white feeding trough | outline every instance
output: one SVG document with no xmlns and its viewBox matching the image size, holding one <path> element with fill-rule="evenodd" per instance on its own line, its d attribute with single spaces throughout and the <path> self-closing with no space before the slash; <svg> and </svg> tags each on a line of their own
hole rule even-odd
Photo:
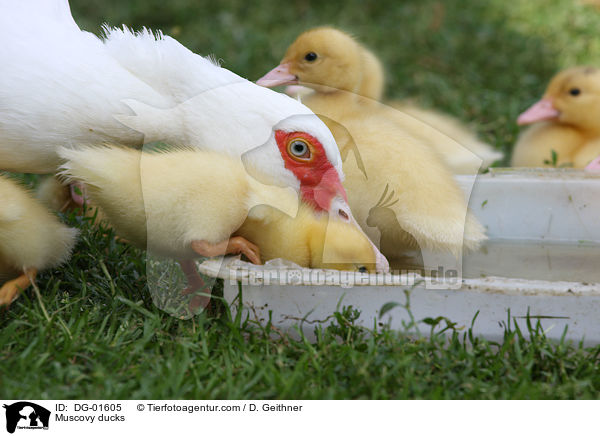
<svg viewBox="0 0 600 436">
<path fill-rule="evenodd" d="M 508 313 L 524 329 L 528 314 L 534 324 L 539 320 L 548 337 L 559 339 L 568 325 L 566 337 L 576 341 L 584 339 L 586 344 L 600 343 L 600 176 L 576 170 L 528 170 L 500 169 L 476 178 L 469 204 L 473 212 L 486 227 L 490 239 L 479 252 L 464 256 L 461 288 L 457 289 L 427 289 L 421 277 L 415 274 L 381 276 L 290 268 L 283 263 L 258 267 L 234 259 L 227 262 L 207 261 L 200 265 L 201 272 L 224 279 L 224 297 L 231 303 L 238 297 L 238 281 L 242 282 L 242 299 L 244 310 L 249 310 L 250 316 L 267 321 L 271 310 L 272 325 L 285 329 L 302 323 L 305 333 L 312 334 L 315 322 L 328 319 L 334 311 L 350 305 L 361 311 L 360 324 L 371 328 L 375 322 L 389 323 L 392 328 L 402 328 L 408 322 L 443 316 L 460 326 L 469 327 L 478 311 L 473 333 L 494 340 L 502 337 Z M 458 180 L 467 193 L 472 183 L 472 178 L 459 176 Z M 400 303 L 381 317 L 380 310 L 387 303 Z M 405 307 L 410 300 L 410 313 Z"/>
</svg>

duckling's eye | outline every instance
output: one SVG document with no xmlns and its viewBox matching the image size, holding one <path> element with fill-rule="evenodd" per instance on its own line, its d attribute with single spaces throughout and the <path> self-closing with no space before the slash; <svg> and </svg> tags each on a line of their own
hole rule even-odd
<svg viewBox="0 0 600 436">
<path fill-rule="evenodd" d="M 569 90 L 569 94 L 573 96 L 577 96 L 581 94 L 581 90 L 578 88 L 573 88 Z"/>
<path fill-rule="evenodd" d="M 310 149 L 308 145 L 304 140 L 296 139 L 291 141 L 288 145 L 288 151 L 294 158 L 303 160 L 307 160 L 311 158 L 311 153 Z"/>
<path fill-rule="evenodd" d="M 317 58 L 317 54 L 313 52 L 310 52 L 306 54 L 304 58 L 305 58 L 306 61 L 311 62 L 315 61 Z"/>
<path fill-rule="evenodd" d="M 367 273 L 368 271 L 368 270 L 365 266 L 362 266 L 358 267 L 358 272 L 363 273 Z"/>
</svg>

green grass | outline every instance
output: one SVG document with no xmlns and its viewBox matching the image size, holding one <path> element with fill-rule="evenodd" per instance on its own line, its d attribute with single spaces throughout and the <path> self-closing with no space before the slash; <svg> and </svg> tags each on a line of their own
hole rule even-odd
<svg viewBox="0 0 600 436">
<path fill-rule="evenodd" d="M 404 332 L 395 332 L 383 327 L 368 332 L 353 321 L 355 313 L 346 307 L 329 324 L 318 327 L 316 343 L 258 326 L 246 319 L 232 319 L 226 306 L 217 300 L 209 312 L 189 320 L 178 320 L 156 308 L 147 289 L 144 253 L 116 242 L 110 231 L 94 228 L 88 221 L 73 214 L 62 218 L 83 231 L 71 262 L 38 278 L 41 301 L 31 289 L 0 315 L 0 398 L 566 398 L 599 398 L 600 376 L 598 371 L 600 347 L 585 349 L 577 344 L 553 343 L 533 324 L 525 334 L 511 326 L 498 344 L 471 337 L 469 331 L 416 340 Z M 388 70 L 388 97 L 411 97 L 470 122 L 483 138 L 508 154 L 519 131 L 514 122 L 518 113 L 540 96 L 549 78 L 559 69 L 574 64 L 600 64 L 600 11 L 568 0 L 515 0 L 381 1 L 377 2 L 269 1 L 258 4 L 229 0 L 223 2 L 143 0 L 71 0 L 76 20 L 86 29 L 97 32 L 101 22 L 163 29 L 197 52 L 218 55 L 226 67 L 253 80 L 277 64 L 287 46 L 301 30 L 328 23 L 351 31 L 381 56 Z M 37 178 L 24 175 L 23 181 L 33 185 Z"/>
<path fill-rule="evenodd" d="M 31 290 L 16 301 L 0 320 L 0 371 L 3 375 L 0 390 L 1 398 L 200 398 L 205 399 L 244 398 L 307 398 L 598 398 L 600 347 L 585 350 L 581 345 L 550 342 L 533 323 L 524 334 L 509 323 L 504 339 L 498 343 L 473 338 L 470 331 L 448 330 L 452 336 L 434 335 L 429 339 L 413 339 L 404 332 L 395 332 L 383 326 L 369 330 L 356 324 L 357 310 L 342 308 L 331 321 L 316 327 L 316 342 L 258 325 L 249 319 L 231 316 L 228 307 L 217 300 L 208 315 L 203 314 L 186 321 L 169 316 L 152 305 L 144 280 L 143 253 L 116 242 L 109 230 L 93 228 L 87 220 L 72 215 L 66 219 L 82 228 L 82 238 L 72 262 L 61 269 L 43 274 L 39 280 L 42 291 L 42 304 Z M 420 327 L 430 327 L 445 325 L 445 320 L 425 320 Z M 414 326 L 407 326 L 407 332 L 414 332 Z"/>
<path fill-rule="evenodd" d="M 508 317 L 504 339 L 496 343 L 473 337 L 471 331 L 447 329 L 450 339 L 438 333 L 429 339 L 414 339 L 415 326 L 409 326 L 402 333 L 382 326 L 369 330 L 356 324 L 357 310 L 342 307 L 331 320 L 315 329 L 317 341 L 311 342 L 301 335 L 284 333 L 267 325 L 262 328 L 249 318 L 232 317 L 229 308 L 217 298 L 208 312 L 184 321 L 168 315 L 152 304 L 144 276 L 144 254 L 116 241 L 110 230 L 95 227 L 87 220 L 72 213 L 66 220 L 82 229 L 81 241 L 71 261 L 60 269 L 44 273 L 39 278 L 42 300 L 31 290 L 23 294 L 0 318 L 0 398 L 122 399 L 167 398 L 225 399 L 260 398 L 267 399 L 426 398 L 598 398 L 600 386 L 600 347 L 585 349 L 581 345 L 549 341 L 534 323 L 524 332 L 517 330 Z M 419 322 L 420 329 L 447 326 L 446 319 Z"/>
</svg>

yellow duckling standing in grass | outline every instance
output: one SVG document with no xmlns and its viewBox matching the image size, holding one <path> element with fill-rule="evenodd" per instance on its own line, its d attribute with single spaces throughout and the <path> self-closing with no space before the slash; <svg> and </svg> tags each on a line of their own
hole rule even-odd
<svg viewBox="0 0 600 436">
<path fill-rule="evenodd" d="M 27 288 L 34 279 L 38 271 L 56 266 L 67 260 L 75 244 L 78 231 L 65 226 L 53 215 L 49 212 L 22 187 L 5 177 L 0 176 L 0 240 L 0 283 L 5 282 L 0 289 L 0 306 L 9 304 L 17 297 L 19 292 Z"/>
<path fill-rule="evenodd" d="M 204 292 L 210 293 L 196 272 L 193 259 L 199 256 L 212 257 L 227 254 L 243 254 L 253 263 L 258 264 L 273 258 L 286 258 L 306 267 L 322 267 L 366 271 L 384 270 L 388 266 L 381 264 L 383 257 L 354 221 L 328 220 L 327 212 L 316 212 L 311 205 L 299 200 L 294 189 L 263 184 L 253 177 L 254 171 L 238 158 L 219 153 L 194 149 L 177 149 L 166 152 L 143 152 L 133 149 L 110 146 L 80 148 L 76 150 L 63 149 L 60 154 L 65 160 L 62 173 L 70 180 L 85 182 L 91 200 L 102 208 L 107 219 L 119 235 L 132 243 L 157 255 L 178 260 L 190 283 L 185 294 L 202 288 Z M 209 302 L 209 296 L 200 303 L 204 308 Z"/>
<path fill-rule="evenodd" d="M 552 79 L 545 92 L 543 98 L 520 115 L 517 122 L 521 125 L 534 124 L 523 133 L 514 148 L 511 166 L 534 167 L 565 166 L 577 168 L 584 168 L 600 154 L 600 68 L 581 66 L 568 69 L 559 73 Z"/>
<path fill-rule="evenodd" d="M 288 49 L 280 65 L 257 82 L 265 86 L 301 83 L 315 91 L 313 93 L 300 90 L 297 86 L 290 87 L 293 93 L 301 96 L 304 103 L 317 113 L 327 114 L 331 110 L 343 110 L 340 99 L 335 98 L 336 90 L 340 90 L 366 97 L 360 100 L 360 111 L 368 112 L 372 109 L 367 99 L 382 100 L 385 81 L 384 70 L 379 60 L 374 54 L 348 34 L 332 27 L 321 27 L 302 33 Z M 452 117 L 432 110 L 424 109 L 412 103 L 403 101 L 386 103 L 392 106 L 385 116 L 394 119 L 403 130 L 414 136 L 440 153 L 453 172 L 460 174 L 469 174 L 480 167 L 485 168 L 502 157 L 501 153 L 479 140 L 471 130 Z"/>
</svg>

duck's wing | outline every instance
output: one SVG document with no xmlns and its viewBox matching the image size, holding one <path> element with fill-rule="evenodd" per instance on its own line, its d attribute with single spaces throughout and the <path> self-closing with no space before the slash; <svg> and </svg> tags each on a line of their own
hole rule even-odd
<svg viewBox="0 0 600 436">
<path fill-rule="evenodd" d="M 125 69 L 160 93 L 171 96 L 176 103 L 182 103 L 189 99 L 209 90 L 247 81 L 234 73 L 220 66 L 215 58 L 201 56 L 193 52 L 173 38 L 163 35 L 161 31 L 153 32 L 145 28 L 137 33 L 125 27 L 121 28 L 104 27 L 105 37 L 104 42 L 107 53 L 111 56 Z"/>
<path fill-rule="evenodd" d="M 280 122 L 297 118 L 299 128 L 306 127 L 308 118 L 314 118 L 311 128 L 321 130 L 326 128 L 307 107 L 292 98 L 259 86 L 222 67 L 213 59 L 196 54 L 171 37 L 148 31 L 133 32 L 126 28 L 106 28 L 106 50 L 121 66 L 162 94 L 175 101 L 176 105 L 165 110 L 133 99 L 125 101 L 136 115 L 118 116 L 121 122 L 144 134 L 147 142 L 160 140 L 176 145 L 183 145 L 224 152 L 238 156 L 266 143 Z"/>
</svg>

